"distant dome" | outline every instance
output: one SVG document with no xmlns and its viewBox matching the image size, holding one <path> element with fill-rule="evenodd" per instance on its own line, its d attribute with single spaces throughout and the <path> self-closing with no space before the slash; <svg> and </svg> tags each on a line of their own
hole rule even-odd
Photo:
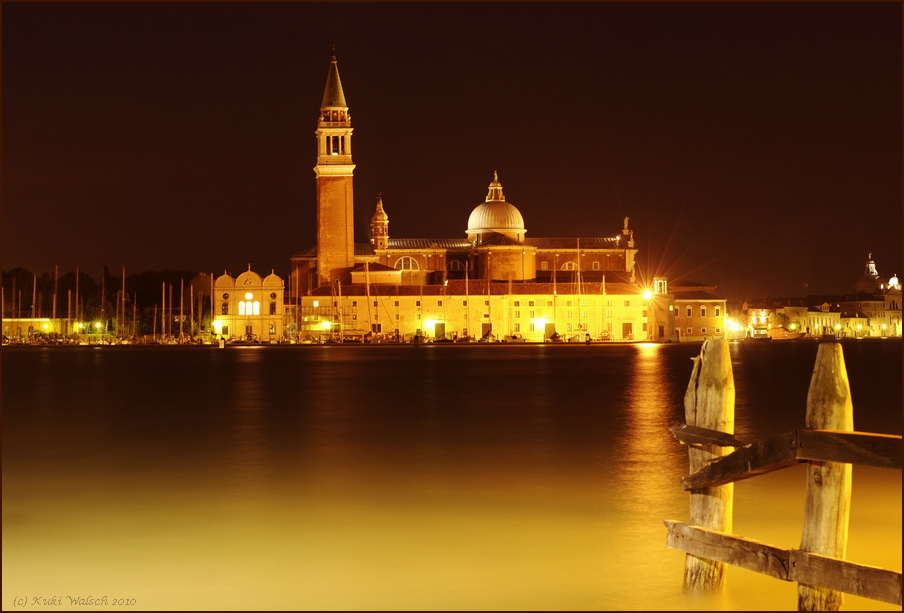
<svg viewBox="0 0 904 613">
<path fill-rule="evenodd" d="M 477 206 L 469 216 L 467 233 L 469 238 L 476 240 L 478 235 L 493 232 L 505 235 L 517 240 L 522 240 L 526 231 L 522 215 L 514 205 L 505 201 L 501 185 L 494 171 L 494 179 L 489 186 L 489 191 L 485 202 Z"/>
</svg>

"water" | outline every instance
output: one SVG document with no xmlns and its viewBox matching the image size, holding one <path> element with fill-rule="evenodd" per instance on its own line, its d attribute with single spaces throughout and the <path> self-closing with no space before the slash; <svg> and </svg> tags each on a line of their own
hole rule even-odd
<svg viewBox="0 0 904 613">
<path fill-rule="evenodd" d="M 725 592 L 704 602 L 688 598 L 681 589 L 684 554 L 666 548 L 664 519 L 686 520 L 688 499 L 678 484 L 687 471 L 686 450 L 669 435 L 668 426 L 683 419 L 682 399 L 699 344 L 637 345 L 263 347 L 19 348 L 3 351 L 3 608 L 11 609 L 14 597 L 86 596 L 135 599 L 134 610 L 266 609 L 785 610 L 796 609 L 796 586 L 731 567 Z M 750 440 L 801 427 L 816 343 L 733 343 L 739 438 Z M 901 472 L 855 467 L 849 559 L 901 571 Z M 897 341 L 844 343 L 858 430 L 901 434 L 901 345 Z M 735 533 L 785 547 L 799 545 L 805 476 L 796 468 L 736 483 Z M 848 609 L 901 610 L 889 605 L 847 596 Z"/>
</svg>

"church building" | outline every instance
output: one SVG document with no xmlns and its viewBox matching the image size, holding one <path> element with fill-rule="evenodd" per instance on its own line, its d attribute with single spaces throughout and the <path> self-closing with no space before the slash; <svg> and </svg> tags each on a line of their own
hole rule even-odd
<svg viewBox="0 0 904 613">
<path fill-rule="evenodd" d="M 390 222 L 391 205 L 378 196 L 371 219 L 369 243 L 355 243 L 352 138 L 353 129 L 334 51 L 331 59 L 316 131 L 317 155 L 315 168 L 317 245 L 291 258 L 289 313 L 300 338 L 335 338 L 457 340 L 656 340 L 677 340 L 675 300 L 664 278 L 650 279 L 648 288 L 641 285 L 635 270 L 636 244 L 628 218 L 613 220 L 615 228 L 609 236 L 573 237 L 530 237 L 521 211 L 505 198 L 501 179 L 493 170 L 484 201 L 462 210 L 467 222 L 458 238 L 392 237 Z M 725 326 L 716 324 L 707 336 L 719 335 Z"/>
</svg>

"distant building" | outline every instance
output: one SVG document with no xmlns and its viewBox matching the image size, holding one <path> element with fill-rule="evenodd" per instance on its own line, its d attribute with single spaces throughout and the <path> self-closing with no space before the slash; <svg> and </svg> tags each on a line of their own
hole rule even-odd
<svg viewBox="0 0 904 613">
<path fill-rule="evenodd" d="M 284 302 L 285 286 L 283 279 L 271 271 L 271 274 L 264 278 L 252 271 L 249 264 L 248 270 L 234 278 L 225 272 L 215 280 L 213 297 L 214 311 L 213 327 L 216 334 L 225 339 L 265 342 L 277 342 L 285 339 L 288 335 Z"/>
<path fill-rule="evenodd" d="M 292 257 L 290 319 L 301 338 L 336 335 L 366 337 L 503 340 L 507 337 L 536 341 L 553 340 L 700 340 L 724 335 L 725 301 L 708 291 L 684 291 L 683 308 L 692 307 L 691 319 L 680 319 L 675 308 L 679 293 L 669 293 L 665 279 L 656 279 L 644 287 L 635 272 L 636 242 L 627 217 L 607 236 L 530 238 L 522 213 L 504 197 L 502 184 L 495 171 L 484 201 L 472 207 L 460 238 L 401 238 L 392 236 L 387 204 L 378 195 L 370 226 L 370 242 L 354 244 L 352 126 L 334 52 L 331 60 L 317 126 L 317 162 L 314 168 L 317 191 L 317 245 Z"/>
</svg>

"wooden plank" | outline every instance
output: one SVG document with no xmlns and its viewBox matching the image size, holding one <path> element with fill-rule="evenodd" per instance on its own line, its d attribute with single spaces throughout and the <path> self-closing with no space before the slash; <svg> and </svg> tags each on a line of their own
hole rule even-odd
<svg viewBox="0 0 904 613">
<path fill-rule="evenodd" d="M 781 435 L 747 445 L 691 474 L 682 481 L 685 490 L 715 486 L 744 479 L 799 463 L 798 454 L 797 431 L 792 431 Z"/>
<path fill-rule="evenodd" d="M 707 558 L 770 576 L 777 579 L 802 583 L 811 588 L 829 589 L 900 606 L 902 602 L 902 574 L 897 572 L 793 549 L 786 549 L 755 540 L 670 520 L 664 522 L 668 529 L 667 545 L 671 548 L 693 555 Z"/>
<path fill-rule="evenodd" d="M 683 487 L 687 490 L 703 487 L 709 487 L 737 481 L 806 461 L 847 463 L 901 469 L 902 436 L 817 429 L 799 429 L 762 441 L 749 444 L 714 462 L 683 479 Z"/>
<path fill-rule="evenodd" d="M 788 550 L 750 539 L 666 519 L 665 524 L 668 528 L 667 545 L 671 548 L 696 556 L 734 565 L 749 570 L 787 581 L 789 577 L 790 556 Z"/>
<path fill-rule="evenodd" d="M 669 428 L 672 433 L 679 442 L 686 444 L 708 444 L 725 447 L 743 447 L 744 443 L 740 441 L 732 435 L 727 433 L 703 428 L 682 423 L 676 423 Z"/>
<path fill-rule="evenodd" d="M 790 550 L 790 580 L 811 586 L 825 588 L 900 606 L 902 602 L 902 573 L 859 564 L 798 550 Z"/>
<path fill-rule="evenodd" d="M 692 372 L 684 399 L 685 421 L 688 425 L 733 435 L 735 391 L 729 345 L 725 339 L 710 339 L 703 342 L 699 357 L 695 358 Z M 733 508 L 733 483 L 719 486 L 702 488 L 691 491 L 689 517 L 691 523 L 720 531 L 731 532 Z M 689 591 L 714 591 L 724 586 L 724 564 L 705 558 L 689 555 L 685 559 L 684 588 Z M 718 445 L 705 444 L 698 446 L 688 446 L 690 472 L 694 473 L 713 461 L 727 454 L 726 448 Z"/>
<path fill-rule="evenodd" d="M 844 431 L 820 429 L 805 429 L 799 431 L 799 458 L 816 461 L 852 463 L 852 464 L 902 469 L 902 436 L 851 431 Z"/>
</svg>

